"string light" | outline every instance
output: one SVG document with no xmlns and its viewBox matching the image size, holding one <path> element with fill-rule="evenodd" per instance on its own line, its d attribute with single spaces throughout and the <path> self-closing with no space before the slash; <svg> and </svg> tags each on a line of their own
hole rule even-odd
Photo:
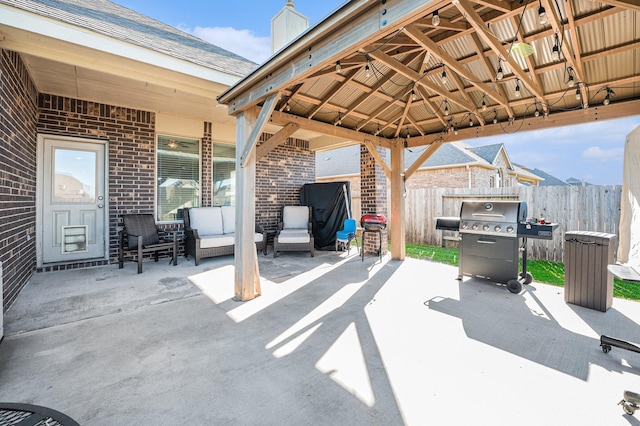
<svg viewBox="0 0 640 426">
<path fill-rule="evenodd" d="M 539 2 L 539 10 L 538 8 L 539 21 L 540 25 L 546 25 L 548 22 L 548 20 L 545 9 L 541 4 L 541 2 Z"/>
<path fill-rule="evenodd" d="M 521 97 L 521 93 L 519 84 L 519 80 L 517 78 L 516 81 L 515 94 L 514 92 L 515 97 L 519 98 Z"/>
<path fill-rule="evenodd" d="M 443 64 L 443 70 L 441 76 L 442 85 L 447 83 L 447 74 Z"/>
<path fill-rule="evenodd" d="M 483 112 L 487 110 L 487 106 L 485 101 L 484 98 L 484 94 L 483 97 L 481 107 Z"/>
<path fill-rule="evenodd" d="M 607 93 L 604 100 L 603 101 L 603 105 L 606 106 L 610 104 L 610 100 L 613 95 L 615 95 L 614 91 L 608 87 L 604 88 L 606 89 Z"/>
<path fill-rule="evenodd" d="M 536 108 L 534 114 L 535 117 L 539 117 L 540 113 L 540 112 L 536 103 Z"/>
<path fill-rule="evenodd" d="M 581 93 L 579 85 L 576 91 L 575 96 L 576 100 L 581 100 Z"/>
<path fill-rule="evenodd" d="M 341 66 L 339 59 L 336 63 L 335 70 L 338 73 L 340 73 L 342 69 Z"/>
<path fill-rule="evenodd" d="M 555 34 L 555 41 L 554 45 L 552 49 L 552 60 L 554 61 L 558 61 L 560 58 L 559 48 L 558 41 L 558 36 L 559 35 Z"/>
<path fill-rule="evenodd" d="M 472 119 L 470 116 L 469 121 L 469 127 L 473 127 L 474 124 Z"/>
<path fill-rule="evenodd" d="M 417 100 L 417 96 L 415 91 L 413 88 L 411 92 L 412 101 L 415 102 Z"/>
<path fill-rule="evenodd" d="M 335 124 L 335 125 L 339 125 L 338 126 L 342 124 L 341 117 L 340 113 L 338 113 L 338 118 Z"/>
<path fill-rule="evenodd" d="M 574 78 L 572 74 L 569 74 L 567 85 L 571 88 L 575 86 L 575 82 Z"/>
<path fill-rule="evenodd" d="M 286 110 L 288 113 L 291 109 L 289 102 L 287 102 L 286 105 Z"/>
<path fill-rule="evenodd" d="M 365 67 L 365 76 L 366 78 L 370 78 L 371 76 L 371 71 L 369 66 L 368 63 Z"/>
<path fill-rule="evenodd" d="M 432 19 L 432 25 L 434 26 L 438 26 L 440 23 L 440 19 L 438 11 L 437 10 L 433 12 Z"/>
<path fill-rule="evenodd" d="M 448 103 L 445 99 L 445 104 L 444 115 L 447 116 L 448 116 L 450 112 L 448 104 Z"/>
<path fill-rule="evenodd" d="M 498 68 L 496 76 L 496 80 L 502 80 L 504 76 L 503 71 L 501 64 L 501 60 L 499 57 L 498 62 Z"/>
</svg>

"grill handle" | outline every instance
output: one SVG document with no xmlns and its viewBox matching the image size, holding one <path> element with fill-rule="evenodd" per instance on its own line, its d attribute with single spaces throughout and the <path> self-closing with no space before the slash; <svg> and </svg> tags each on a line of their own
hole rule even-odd
<svg viewBox="0 0 640 426">
<path fill-rule="evenodd" d="M 492 240 L 482 239 L 483 238 L 479 239 L 478 238 L 477 242 L 483 244 L 495 244 L 496 242 L 496 240 Z"/>
</svg>

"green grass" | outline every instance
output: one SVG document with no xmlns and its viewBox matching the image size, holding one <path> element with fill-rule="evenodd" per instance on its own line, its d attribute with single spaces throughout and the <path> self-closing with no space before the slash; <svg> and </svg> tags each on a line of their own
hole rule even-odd
<svg viewBox="0 0 640 426">
<path fill-rule="evenodd" d="M 527 260 L 527 271 L 532 274 L 536 282 L 544 283 L 564 287 L 564 264 L 560 262 L 554 262 L 543 260 Z M 427 246 L 412 244 L 406 244 L 406 256 L 413 258 L 430 260 L 441 263 L 457 266 L 459 255 L 457 248 L 446 248 L 431 246 Z M 640 286 L 636 284 L 627 282 L 614 278 L 614 297 L 617 297 L 632 300 L 640 300 Z"/>
</svg>

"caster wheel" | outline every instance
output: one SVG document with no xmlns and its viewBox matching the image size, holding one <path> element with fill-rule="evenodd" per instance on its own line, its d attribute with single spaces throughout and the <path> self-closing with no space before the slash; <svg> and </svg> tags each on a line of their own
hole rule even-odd
<svg viewBox="0 0 640 426">
<path fill-rule="evenodd" d="M 634 415 L 635 412 L 637 407 L 636 407 L 629 403 L 624 401 L 622 401 L 621 404 L 625 413 L 629 415 Z"/>
<path fill-rule="evenodd" d="M 604 344 L 602 346 L 601 344 L 602 351 L 605 353 L 609 353 L 611 351 L 612 347 L 610 345 Z"/>
<path fill-rule="evenodd" d="M 522 289 L 522 285 L 519 280 L 514 279 L 507 281 L 507 287 L 510 292 L 516 294 L 520 293 Z"/>
<path fill-rule="evenodd" d="M 531 283 L 532 281 L 533 283 L 533 276 L 528 271 L 524 277 L 523 275 L 524 280 L 524 284 L 526 285 Z"/>
</svg>

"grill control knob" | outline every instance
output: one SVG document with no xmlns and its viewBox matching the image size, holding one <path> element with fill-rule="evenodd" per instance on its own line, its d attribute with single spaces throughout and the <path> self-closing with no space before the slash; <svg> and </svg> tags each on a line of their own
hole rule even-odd
<svg viewBox="0 0 640 426">
<path fill-rule="evenodd" d="M 472 227 L 473 230 L 477 230 L 478 229 L 478 225 L 476 224 L 475 223 Z"/>
<path fill-rule="evenodd" d="M 463 228 L 461 229 L 466 229 L 468 228 L 468 224 L 467 223 L 463 223 L 461 227 Z"/>
<path fill-rule="evenodd" d="M 485 224 L 483 227 L 484 232 L 485 231 L 488 231 L 489 229 L 489 225 Z"/>
<path fill-rule="evenodd" d="M 507 232 L 512 233 L 513 233 L 514 229 L 512 226 L 508 226 L 507 228 Z"/>
<path fill-rule="evenodd" d="M 502 229 L 500 225 L 496 225 L 494 229 L 496 232 L 500 232 Z"/>
</svg>

